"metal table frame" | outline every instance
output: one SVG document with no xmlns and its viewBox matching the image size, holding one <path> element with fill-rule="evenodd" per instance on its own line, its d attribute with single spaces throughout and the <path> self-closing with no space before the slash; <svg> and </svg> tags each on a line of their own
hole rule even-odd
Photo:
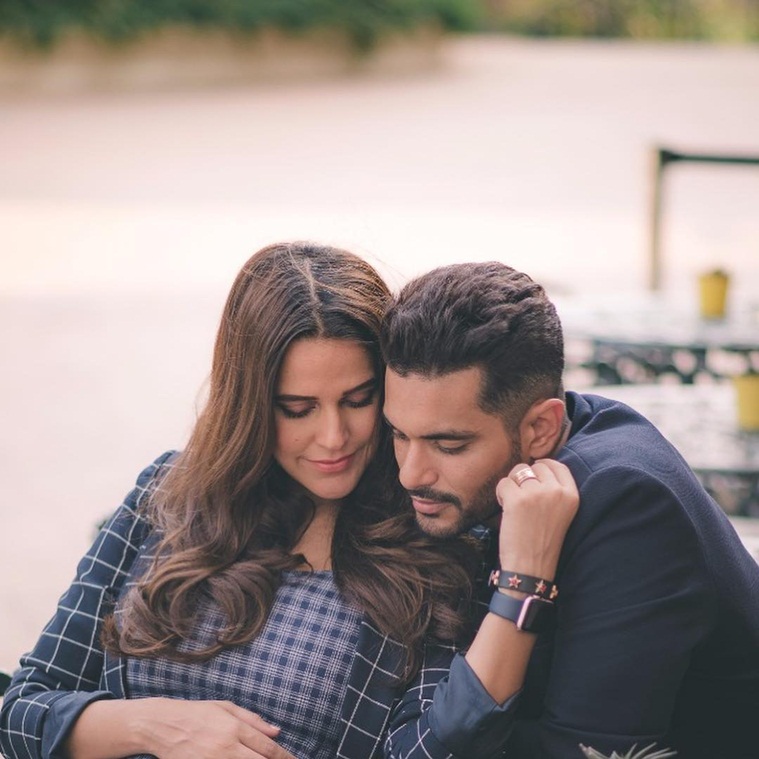
<svg viewBox="0 0 759 759">
<path fill-rule="evenodd" d="M 665 170 L 673 164 L 682 162 L 744 166 L 759 166 L 759 155 L 747 155 L 704 153 L 686 153 L 673 150 L 665 147 L 658 146 L 653 149 L 649 237 L 650 241 L 649 288 L 654 291 L 661 289 L 662 270 L 661 237 L 664 179 Z"/>
</svg>

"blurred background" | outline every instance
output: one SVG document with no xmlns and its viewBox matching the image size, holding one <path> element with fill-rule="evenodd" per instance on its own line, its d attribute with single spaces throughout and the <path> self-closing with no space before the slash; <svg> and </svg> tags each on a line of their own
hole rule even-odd
<svg viewBox="0 0 759 759">
<path fill-rule="evenodd" d="M 0 557 L 0 669 L 11 669 L 36 638 L 94 535 L 94 525 L 120 503 L 140 470 L 165 449 L 182 447 L 201 401 L 218 317 L 233 276 L 251 253 L 274 240 L 305 238 L 345 246 L 372 261 L 396 289 L 418 272 L 447 262 L 498 259 L 529 272 L 558 299 L 586 300 L 648 291 L 653 148 L 742 154 L 759 152 L 759 2 L 755 0 L 351 0 L 228 0 L 69 0 L 65 3 L 0 0 Z M 682 164 L 666 180 L 661 290 L 676 299 L 695 300 L 696 273 L 719 266 L 731 274 L 731 299 L 756 308 L 759 274 L 759 169 Z"/>
</svg>

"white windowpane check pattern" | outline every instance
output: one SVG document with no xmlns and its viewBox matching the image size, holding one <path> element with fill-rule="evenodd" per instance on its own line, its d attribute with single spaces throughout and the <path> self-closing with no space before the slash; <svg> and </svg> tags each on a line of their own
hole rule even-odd
<svg viewBox="0 0 759 759">
<path fill-rule="evenodd" d="M 4 698 L 0 722 L 0 748 L 7 759 L 65 759 L 63 743 L 79 713 L 93 700 L 126 697 L 126 664 L 123 659 L 104 652 L 99 639 L 102 618 L 111 612 L 133 564 L 150 533 L 147 523 L 139 514 L 140 506 L 161 475 L 172 466 L 173 451 L 162 455 L 141 473 L 135 487 L 99 533 L 93 545 L 78 565 L 75 580 L 61 598 L 57 610 L 31 652 L 23 657 Z M 403 757 L 407 759 L 449 759 L 451 753 L 438 742 L 429 726 L 431 700 L 437 684 L 445 677 L 455 653 L 454 647 L 429 645 L 422 668 L 406 692 L 399 686 L 398 675 L 403 657 L 401 647 L 376 629 L 365 617 L 361 617 L 356 647 L 350 667 L 342 705 L 336 759 L 373 759 Z M 388 728 L 392 737 L 382 751 Z"/>
</svg>

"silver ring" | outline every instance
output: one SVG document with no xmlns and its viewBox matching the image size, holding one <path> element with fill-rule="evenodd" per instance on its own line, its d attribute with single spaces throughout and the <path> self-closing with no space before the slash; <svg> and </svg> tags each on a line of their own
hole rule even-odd
<svg viewBox="0 0 759 759">
<path fill-rule="evenodd" d="M 513 479 L 519 487 L 526 481 L 531 479 L 538 480 L 537 476 L 532 469 L 528 465 L 528 467 L 523 468 L 513 474 Z"/>
</svg>

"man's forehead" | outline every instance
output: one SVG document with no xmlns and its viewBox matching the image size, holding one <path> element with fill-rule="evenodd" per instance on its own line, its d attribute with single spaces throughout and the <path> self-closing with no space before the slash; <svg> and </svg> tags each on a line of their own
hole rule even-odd
<svg viewBox="0 0 759 759">
<path fill-rule="evenodd" d="M 408 372 L 401 374 L 388 367 L 386 374 L 386 385 L 393 393 L 396 389 L 405 393 L 414 392 L 420 395 L 431 396 L 456 390 L 476 400 L 480 394 L 482 378 L 482 370 L 478 367 L 471 367 L 441 374 L 425 374 L 413 372 Z"/>
<path fill-rule="evenodd" d="M 431 376 L 412 373 L 401 375 L 389 369 L 386 374 L 385 413 L 391 425 L 404 430 L 410 425 L 419 428 L 417 434 L 430 434 L 442 429 L 458 429 L 470 431 L 486 415 L 479 406 L 481 375 L 479 368 L 470 368 L 442 375 Z"/>
</svg>

